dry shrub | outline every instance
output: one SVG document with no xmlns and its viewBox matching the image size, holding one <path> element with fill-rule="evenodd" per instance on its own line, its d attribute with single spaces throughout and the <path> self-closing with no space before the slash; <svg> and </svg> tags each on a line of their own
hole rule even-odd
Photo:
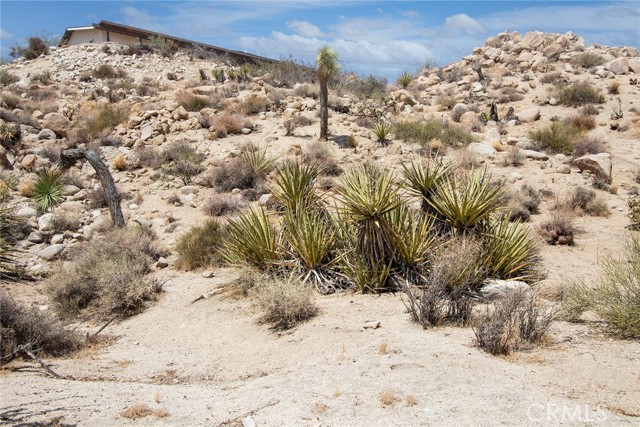
<svg viewBox="0 0 640 427">
<path fill-rule="evenodd" d="M 175 267 L 187 270 L 192 270 L 197 268 L 221 265 L 222 261 L 219 251 L 224 234 L 224 229 L 218 221 L 214 219 L 209 219 L 201 226 L 195 227 L 182 236 L 181 236 L 176 245 L 175 250 L 178 256 Z"/>
<path fill-rule="evenodd" d="M 148 146 L 142 145 L 137 147 L 134 152 L 138 159 L 138 164 L 142 167 L 148 167 L 152 169 L 157 169 L 163 164 L 165 159 L 163 154 L 155 148 Z"/>
<path fill-rule="evenodd" d="M 571 192 L 566 200 L 560 203 L 570 209 L 575 210 L 579 209 L 581 211 L 592 216 L 607 216 L 610 214 L 608 206 L 605 200 L 592 189 L 581 187 L 577 187 Z"/>
<path fill-rule="evenodd" d="M 525 97 L 520 93 L 519 93 L 517 89 L 513 87 L 505 87 L 500 90 L 497 97 L 497 103 L 506 103 L 520 101 Z"/>
<path fill-rule="evenodd" d="M 573 126 L 571 123 L 564 121 L 555 121 L 545 128 L 529 132 L 529 137 L 539 144 L 540 148 L 552 153 L 558 153 L 569 154 L 573 148 L 573 142 L 581 135 L 582 130 Z"/>
<path fill-rule="evenodd" d="M 582 106 L 588 104 L 601 104 L 605 102 L 605 98 L 598 89 L 594 87 L 587 81 L 575 82 L 573 84 L 561 87 L 557 90 L 556 95 L 560 103 L 567 106 Z"/>
<path fill-rule="evenodd" d="M 235 299 L 242 299 L 248 297 L 252 289 L 267 279 L 267 277 L 262 273 L 254 269 L 247 267 L 243 267 L 239 272 L 238 278 L 221 285 L 221 287 L 225 296 Z"/>
<path fill-rule="evenodd" d="M 67 212 L 55 212 L 52 221 L 52 230 L 53 234 L 61 234 L 67 231 L 77 231 L 81 224 L 81 215 Z"/>
<path fill-rule="evenodd" d="M 112 66 L 108 64 L 102 64 L 95 69 L 94 69 L 92 73 L 93 77 L 98 79 L 121 78 L 125 78 L 127 75 L 125 71 L 120 69 L 117 69 Z"/>
<path fill-rule="evenodd" d="M 244 114 L 250 115 L 254 115 L 267 110 L 269 102 L 266 98 L 254 94 L 244 99 L 241 103 L 241 109 Z"/>
<path fill-rule="evenodd" d="M 70 264 L 59 267 L 46 282 L 46 288 L 54 307 L 59 314 L 67 317 L 85 313 L 90 317 L 105 319 L 130 316 L 139 312 L 146 307 L 147 303 L 155 299 L 157 293 L 161 291 L 162 285 L 155 279 L 147 277 L 153 260 L 166 254 L 154 245 L 151 233 L 143 229 L 116 229 L 108 233 L 103 237 L 77 247 L 70 255 Z"/>
<path fill-rule="evenodd" d="M 525 160 L 525 156 L 522 149 L 514 146 L 510 146 L 507 150 L 507 155 L 505 158 L 505 164 L 517 167 L 523 165 Z"/>
<path fill-rule="evenodd" d="M 128 167 L 128 163 L 126 158 L 124 154 L 120 153 L 115 157 L 113 161 L 112 166 L 115 170 L 120 171 L 126 170 Z"/>
<path fill-rule="evenodd" d="M 176 102 L 186 110 L 190 112 L 198 112 L 205 108 L 209 108 L 213 106 L 211 98 L 204 96 L 194 94 L 190 92 L 183 91 L 178 93 L 176 97 Z"/>
<path fill-rule="evenodd" d="M 30 345 L 32 351 L 36 353 L 41 352 L 53 356 L 60 356 L 68 354 L 80 348 L 82 341 L 81 336 L 74 331 L 64 327 L 61 323 L 52 318 L 48 312 L 42 311 L 37 307 L 27 307 L 17 302 L 4 292 L 0 292 L 0 345 L 1 351 L 0 356 L 4 357 L 12 353 L 20 345 Z"/>
<path fill-rule="evenodd" d="M 313 164 L 319 167 L 320 171 L 320 174 L 328 176 L 340 176 L 343 172 L 342 168 L 336 163 L 335 156 L 327 143 L 317 141 L 305 146 L 302 157 L 304 162 Z"/>
<path fill-rule="evenodd" d="M 226 192 L 231 192 L 234 188 L 245 189 L 250 189 L 263 186 L 265 179 L 264 175 L 255 170 L 254 168 L 240 157 L 236 157 L 231 159 L 226 163 L 214 169 L 211 174 L 210 179 L 213 184 L 219 191 Z"/>
<path fill-rule="evenodd" d="M 144 404 L 139 404 L 128 407 L 122 411 L 120 415 L 125 418 L 131 419 L 133 420 L 149 416 L 153 416 L 157 418 L 164 418 L 170 416 L 169 412 L 163 409 L 159 409 L 155 410 L 151 409 L 148 405 Z"/>
<path fill-rule="evenodd" d="M 412 407 L 410 406 L 415 406 L 418 402 L 415 396 L 411 394 L 408 394 L 405 399 L 406 403 L 407 406 Z"/>
<path fill-rule="evenodd" d="M 573 216 L 568 212 L 561 213 L 556 213 L 550 216 L 550 218 L 540 224 L 536 231 L 543 237 L 548 244 L 555 245 L 573 245 L 574 241 L 574 234 L 576 233 L 576 229 Z"/>
<path fill-rule="evenodd" d="M 243 128 L 252 128 L 253 126 L 251 122 L 245 117 L 239 114 L 235 114 L 223 113 L 223 114 L 216 116 L 213 120 L 212 124 L 216 131 L 222 131 L 226 134 L 240 134 Z"/>
<path fill-rule="evenodd" d="M 33 193 L 34 182 L 32 179 L 28 178 L 21 181 L 18 186 L 18 191 L 21 196 L 27 197 L 31 197 Z"/>
<path fill-rule="evenodd" d="M 596 122 L 594 116 L 590 115 L 584 115 L 580 114 L 578 115 L 574 115 L 568 118 L 567 121 L 570 125 L 582 131 L 591 130 L 596 127 Z"/>
<path fill-rule="evenodd" d="M 88 138 L 88 142 L 99 137 L 108 135 L 116 126 L 124 122 L 129 117 L 129 108 L 121 106 L 104 105 L 97 108 L 93 114 L 92 117 L 85 121 L 80 130 L 83 135 L 82 138 Z"/>
<path fill-rule="evenodd" d="M 556 310 L 542 308 L 537 305 L 532 294 L 525 292 L 510 292 L 506 297 L 495 305 L 492 311 L 488 309 L 483 316 L 481 316 L 473 330 L 477 340 L 477 345 L 486 352 L 495 355 L 506 355 L 517 349 L 528 348 L 532 345 L 542 342 L 544 336 L 550 327 L 555 317 Z"/>
<path fill-rule="evenodd" d="M 600 65 L 604 64 L 607 60 L 605 58 L 595 53 L 591 52 L 583 52 L 578 54 L 571 59 L 572 64 L 582 68 L 587 69 Z"/>
<path fill-rule="evenodd" d="M 509 220 L 514 221 L 519 220 L 525 222 L 530 221 L 531 215 L 539 212 L 539 206 L 541 199 L 539 191 L 528 185 L 523 185 L 520 190 L 509 195 L 508 199 L 506 202 L 507 207 L 506 209 L 509 213 Z"/>
<path fill-rule="evenodd" d="M 585 137 L 580 137 L 573 142 L 573 148 L 574 146 L 573 155 L 575 157 L 579 157 L 583 156 L 587 154 L 595 154 L 608 152 L 608 148 L 605 142 L 601 139 L 597 137 L 593 137 L 583 136 Z"/>
<path fill-rule="evenodd" d="M 243 208 L 244 204 L 241 198 L 236 195 L 228 193 L 221 194 L 215 194 L 207 200 L 203 209 L 206 214 L 214 217 L 226 215 L 230 213 L 235 212 Z"/>
<path fill-rule="evenodd" d="M 260 322 L 271 324 L 271 327 L 276 330 L 285 330 L 290 328 L 317 315 L 318 309 L 314 301 L 311 288 L 300 282 L 273 277 L 267 279 L 258 286 L 254 287 L 253 294 L 257 305 L 263 312 L 260 318 Z"/>
<path fill-rule="evenodd" d="M 620 89 L 620 84 L 618 81 L 614 81 L 610 83 L 607 88 L 608 93 L 614 95 L 618 95 L 620 92 L 619 87 Z"/>
<path fill-rule="evenodd" d="M 346 146 L 350 148 L 357 148 L 358 144 L 358 141 L 354 134 L 351 134 L 347 136 L 346 141 Z"/>
<path fill-rule="evenodd" d="M 393 404 L 399 400 L 391 389 L 385 389 L 379 396 L 379 400 L 383 405 L 388 406 Z"/>
</svg>

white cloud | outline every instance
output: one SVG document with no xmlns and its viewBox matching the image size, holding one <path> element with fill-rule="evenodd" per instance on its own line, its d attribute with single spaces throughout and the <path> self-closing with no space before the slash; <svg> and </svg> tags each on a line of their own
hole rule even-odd
<svg viewBox="0 0 640 427">
<path fill-rule="evenodd" d="M 132 26 L 154 31 L 163 31 L 156 18 L 145 11 L 130 6 L 126 6 L 121 9 L 124 17 L 125 24 Z"/>
<path fill-rule="evenodd" d="M 400 13 L 404 16 L 410 18 L 418 18 L 421 16 L 417 11 L 409 10 L 404 10 Z"/>
<path fill-rule="evenodd" d="M 5 30 L 1 28 L 0 29 L 0 39 L 10 39 L 14 37 L 14 35 Z"/>
<path fill-rule="evenodd" d="M 445 19 L 444 26 L 446 30 L 454 32 L 459 33 L 463 32 L 469 34 L 480 34 L 486 32 L 485 27 L 479 22 L 475 19 L 463 13 L 450 16 Z"/>
<path fill-rule="evenodd" d="M 297 31 L 298 34 L 305 37 L 322 37 L 323 35 L 322 31 L 315 25 L 307 21 L 302 21 L 295 20 L 287 22 L 288 27 Z"/>
</svg>

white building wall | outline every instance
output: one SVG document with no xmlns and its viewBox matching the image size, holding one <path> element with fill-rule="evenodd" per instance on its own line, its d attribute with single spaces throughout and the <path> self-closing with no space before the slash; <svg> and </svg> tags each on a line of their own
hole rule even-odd
<svg viewBox="0 0 640 427">
<path fill-rule="evenodd" d="M 119 43 L 125 45 L 134 45 L 139 44 L 138 38 L 122 34 L 111 32 L 109 32 L 109 41 L 112 42 Z M 103 41 L 107 41 L 106 31 L 104 31 Z"/>
<path fill-rule="evenodd" d="M 72 32 L 69 40 L 67 45 L 74 45 L 86 43 L 100 43 L 106 40 L 106 34 L 103 41 L 103 34 L 102 30 L 96 29 L 86 29 L 81 30 L 77 30 Z"/>
</svg>

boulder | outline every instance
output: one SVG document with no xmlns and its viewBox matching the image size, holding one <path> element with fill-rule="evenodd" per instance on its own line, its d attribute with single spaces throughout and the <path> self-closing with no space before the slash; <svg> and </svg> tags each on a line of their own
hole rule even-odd
<svg viewBox="0 0 640 427">
<path fill-rule="evenodd" d="M 522 153 L 526 158 L 530 158 L 536 160 L 541 160 L 545 161 L 549 159 L 549 157 L 547 154 L 533 150 L 525 149 L 521 151 L 523 152 Z"/>
<path fill-rule="evenodd" d="M 555 43 L 553 43 L 544 48 L 543 53 L 544 56 L 549 59 L 554 59 L 563 51 L 563 47 L 559 44 Z"/>
<path fill-rule="evenodd" d="M 38 255 L 43 259 L 47 261 L 50 261 L 60 256 L 65 249 L 65 244 L 53 244 L 40 251 Z"/>
<path fill-rule="evenodd" d="M 150 139 L 153 134 L 154 126 L 150 124 L 146 124 L 148 125 L 143 126 L 141 130 L 141 133 L 140 138 L 144 141 Z"/>
<path fill-rule="evenodd" d="M 607 69 L 617 75 L 626 74 L 629 70 L 629 61 L 625 58 L 618 58 L 609 62 L 606 66 Z"/>
<path fill-rule="evenodd" d="M 26 219 L 31 218 L 35 218 L 38 214 L 37 210 L 31 207 L 27 206 L 22 207 L 16 211 L 16 217 Z"/>
<path fill-rule="evenodd" d="M 394 95 L 397 102 L 408 104 L 408 105 L 413 106 L 417 103 L 416 102 L 412 97 L 410 93 L 406 90 L 402 89 L 394 92 Z"/>
<path fill-rule="evenodd" d="M 66 136 L 67 131 L 72 127 L 72 123 L 67 117 L 60 113 L 53 112 L 45 115 L 42 122 L 42 127 L 50 129 L 58 136 Z"/>
<path fill-rule="evenodd" d="M 494 301 L 506 298 L 510 293 L 514 292 L 531 293 L 531 288 L 527 283 L 520 281 L 511 281 L 496 279 L 489 279 L 484 282 L 484 286 L 480 289 L 480 295 L 488 301 Z"/>
<path fill-rule="evenodd" d="M 188 118 L 188 113 L 184 107 L 180 106 L 173 112 L 172 117 L 175 120 L 184 120 Z"/>
<path fill-rule="evenodd" d="M 35 165 L 37 159 L 35 155 L 33 154 L 27 154 L 22 160 L 20 164 L 21 164 L 22 168 L 26 170 L 32 170 Z"/>
<path fill-rule="evenodd" d="M 640 57 L 634 57 L 628 59 L 628 64 L 630 69 L 636 74 L 640 74 Z"/>
<path fill-rule="evenodd" d="M 609 183 L 611 182 L 612 166 L 611 158 L 609 153 L 601 153 L 597 154 L 589 154 L 575 159 L 573 163 L 581 172 L 588 171 L 593 174 Z"/>
<path fill-rule="evenodd" d="M 494 148 L 492 146 L 480 143 L 470 143 L 467 149 L 471 152 L 479 154 L 490 155 L 496 154 L 497 150 Z"/>
<path fill-rule="evenodd" d="M 38 218 L 38 229 L 41 231 L 49 231 L 53 230 L 54 226 L 54 214 L 52 213 L 46 213 L 44 214 Z"/>
<path fill-rule="evenodd" d="M 50 129 L 46 128 L 40 131 L 37 136 L 38 140 L 54 140 L 56 139 L 56 135 L 54 131 Z"/>
<path fill-rule="evenodd" d="M 527 108 L 523 110 L 518 113 L 518 119 L 523 123 L 530 123 L 539 120 L 541 115 L 539 107 L 535 106 L 533 107 Z"/>
</svg>

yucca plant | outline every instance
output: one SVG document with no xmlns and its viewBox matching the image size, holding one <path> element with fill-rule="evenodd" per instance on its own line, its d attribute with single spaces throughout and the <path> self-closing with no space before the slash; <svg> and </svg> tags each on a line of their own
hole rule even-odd
<svg viewBox="0 0 640 427">
<path fill-rule="evenodd" d="M 280 168 L 276 172 L 272 193 L 275 198 L 284 205 L 286 209 L 297 213 L 301 207 L 309 209 L 319 206 L 321 199 L 314 186 L 314 182 L 319 174 L 319 169 L 316 165 L 302 164 L 296 161 L 286 163 Z"/>
<path fill-rule="evenodd" d="M 227 233 L 223 242 L 222 256 L 229 264 L 245 264 L 256 267 L 262 270 L 268 270 L 274 268 L 280 257 L 277 231 L 271 223 L 270 219 L 263 207 L 249 209 L 235 219 L 229 219 L 227 225 Z"/>
<path fill-rule="evenodd" d="M 498 207 L 501 194 L 500 188 L 491 184 L 490 177 L 485 170 L 481 173 L 471 172 L 464 180 L 454 177 L 449 177 L 439 186 L 437 191 L 428 202 L 439 215 L 444 218 L 445 223 L 454 231 L 465 233 L 475 228 L 488 220 Z"/>
<path fill-rule="evenodd" d="M 32 194 L 36 207 L 39 211 L 44 212 L 51 210 L 64 201 L 64 197 L 62 193 L 63 183 L 62 177 L 63 175 L 63 170 L 57 166 L 56 166 L 39 171 L 33 188 Z"/>
<path fill-rule="evenodd" d="M 389 283 L 392 267 L 392 261 L 384 262 L 372 265 L 367 257 L 354 251 L 350 251 L 345 254 L 341 260 L 341 268 L 344 274 L 355 287 L 359 291 L 364 293 L 369 292 L 379 292 L 389 287 Z"/>
<path fill-rule="evenodd" d="M 251 144 L 241 151 L 241 156 L 244 161 L 253 168 L 253 170 L 262 175 L 266 175 L 272 169 L 276 159 L 267 155 L 267 146 L 262 149 L 255 145 Z"/>
<path fill-rule="evenodd" d="M 389 142 L 388 137 L 393 127 L 388 123 L 384 121 L 380 121 L 373 127 L 372 131 L 376 137 L 379 144 L 384 145 L 388 145 Z"/>
<path fill-rule="evenodd" d="M 414 78 L 414 76 L 408 72 L 405 71 L 401 73 L 396 82 L 399 86 L 405 89 L 410 85 Z"/>
<path fill-rule="evenodd" d="M 5 201 L 0 199 L 0 279 L 5 280 L 15 279 L 21 275 L 17 260 L 15 255 L 17 251 L 15 247 L 12 243 L 12 228 L 18 224 L 14 209 L 5 205 Z"/>
<path fill-rule="evenodd" d="M 223 69 L 219 68 L 214 68 L 212 71 L 212 76 L 215 82 L 223 82 L 224 80 L 224 73 Z"/>
<path fill-rule="evenodd" d="M 530 281 L 538 279 L 540 275 L 537 268 L 540 261 L 538 243 L 530 236 L 530 230 L 519 222 L 510 222 L 506 215 L 492 221 L 487 231 L 483 233 L 484 247 L 487 259 L 488 276 L 503 279 Z"/>
<path fill-rule="evenodd" d="M 437 190 L 439 185 L 450 176 L 453 165 L 449 162 L 445 162 L 442 157 L 427 164 L 426 167 L 418 163 L 412 159 L 409 164 L 402 163 L 404 179 L 404 186 L 411 195 L 421 198 L 422 202 L 422 210 L 426 213 L 434 213 L 429 202 Z"/>
<path fill-rule="evenodd" d="M 415 275 L 426 269 L 426 264 L 428 260 L 430 252 L 434 249 L 436 242 L 436 234 L 434 228 L 434 219 L 413 210 L 406 205 L 402 204 L 388 214 L 391 225 L 394 231 L 394 242 L 395 258 L 401 265 L 405 273 L 410 275 L 411 281 L 418 281 Z"/>
<path fill-rule="evenodd" d="M 342 179 L 338 200 L 340 204 L 339 209 L 342 215 L 354 224 L 356 236 L 355 250 L 358 256 L 364 257 L 371 269 L 377 268 L 382 264 L 388 264 L 393 260 L 394 250 L 394 231 L 387 215 L 403 203 L 398 196 L 399 189 L 394 182 L 390 172 L 370 164 L 366 164 L 362 167 L 354 169 Z"/>
</svg>

